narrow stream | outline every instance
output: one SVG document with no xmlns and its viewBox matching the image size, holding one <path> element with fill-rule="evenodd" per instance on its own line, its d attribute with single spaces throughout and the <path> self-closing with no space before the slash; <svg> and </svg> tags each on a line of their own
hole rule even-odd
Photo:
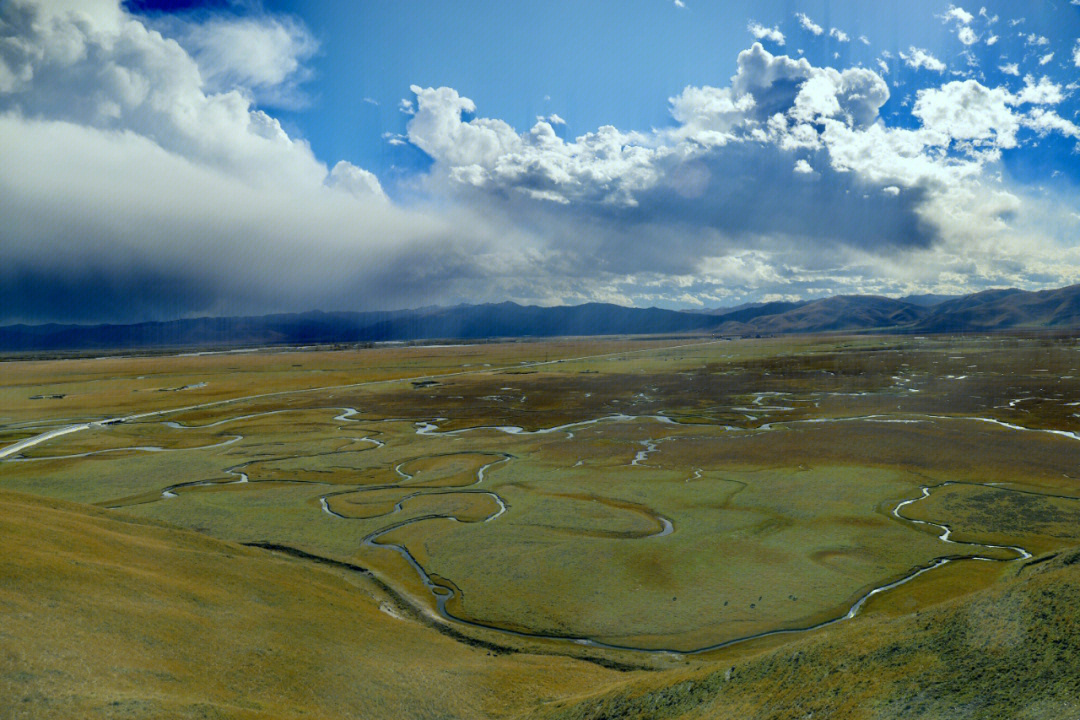
<svg viewBox="0 0 1080 720">
<path fill-rule="evenodd" d="M 871 597 L 909 582 L 934 569 L 959 560 L 1010 562 L 1032 558 L 1025 548 L 952 540 L 949 525 L 909 518 L 902 514 L 903 508 L 930 497 L 932 489 L 953 484 L 947 483 L 921 487 L 919 496 L 901 501 L 890 512 L 899 522 L 930 527 L 939 530 L 938 539 L 947 544 L 1010 551 L 1017 557 L 1004 559 L 974 555 L 960 558 L 939 557 L 897 579 L 872 588 L 857 599 L 846 612 L 835 618 L 809 626 L 765 631 L 686 651 L 661 648 L 645 648 L 601 642 L 590 638 L 515 631 L 455 616 L 445 607 L 455 593 L 453 589 L 435 582 L 404 546 L 378 540 L 387 533 L 413 523 L 438 519 L 462 522 L 451 515 L 430 514 L 400 522 L 373 532 L 362 539 L 362 545 L 393 550 L 406 560 L 435 598 L 438 614 L 447 621 L 517 637 L 572 642 L 582 646 L 660 654 L 687 655 L 708 652 L 755 639 L 777 635 L 810 632 L 855 617 Z M 176 409 L 135 414 L 122 418 L 74 424 L 54 429 L 0 449 L 0 459 L 25 460 L 48 458 L 10 458 L 24 449 L 66 434 L 132 420 L 252 399 L 320 389 L 315 388 L 210 402 Z M 493 430 L 514 435 L 534 435 L 568 431 L 572 428 L 603 422 L 617 422 L 646 419 L 672 424 L 680 424 L 665 415 L 630 416 L 619 413 L 529 432 L 518 426 L 484 426 L 441 432 L 435 423 L 442 420 L 414 422 L 417 435 L 451 435 L 480 430 Z M 1079 441 L 1080 434 L 1062 430 L 1028 428 L 990 418 L 923 415 L 920 420 L 871 415 L 846 418 L 823 418 L 767 423 L 751 431 L 769 430 L 780 424 L 864 421 L 891 423 L 916 423 L 928 420 L 967 420 L 994 424 L 1010 430 L 1052 434 Z M 402 512 L 404 502 L 423 494 L 481 493 L 492 497 L 499 506 L 498 511 L 478 522 L 491 522 L 506 512 L 508 506 L 496 492 L 451 488 L 435 492 L 418 491 L 400 499 L 387 515 Z M 239 465 L 224 471 L 239 478 L 230 482 L 196 481 L 170 485 L 161 492 L 163 498 L 177 498 L 177 490 L 188 487 L 244 483 L 250 481 Z M 202 425 L 186 425 L 173 421 L 165 421 L 166 426 L 178 429 L 209 428 L 245 419 L 291 411 L 277 410 L 238 416 Z M 336 518 L 350 519 L 330 509 L 327 498 L 337 494 L 396 488 L 401 485 L 385 485 L 326 494 L 319 498 L 322 511 Z M 126 450 L 157 452 L 165 449 L 151 446 L 120 448 L 49 458 L 76 457 Z M 655 441 L 643 441 L 647 449 L 639 451 L 631 465 L 640 465 L 655 448 Z M 651 537 L 664 537 L 675 530 L 670 520 L 656 515 L 662 529 Z M 483 482 L 485 470 L 511 458 L 505 456 L 480 468 L 475 482 L 461 488 L 471 487 Z M 334 420 L 352 421 L 358 410 L 346 408 Z M 192 449 L 208 449 L 238 442 L 243 436 L 236 436 L 224 442 Z M 342 386 L 346 387 L 406 381 L 399 379 Z M 394 469 L 406 481 L 413 477 L 403 471 L 401 462 Z M 353 440 L 370 442 L 381 448 L 382 441 L 364 437 Z M 988 484 L 968 483 L 1008 491 L 1012 489 Z M 760 410 L 762 396 L 758 396 L 754 404 Z M 702 471 L 696 470 L 693 479 L 700 477 Z"/>
</svg>

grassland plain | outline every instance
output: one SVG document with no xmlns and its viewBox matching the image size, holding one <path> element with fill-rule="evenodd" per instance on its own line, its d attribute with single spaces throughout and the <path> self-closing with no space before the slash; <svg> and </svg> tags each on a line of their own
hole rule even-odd
<svg viewBox="0 0 1080 720">
<path fill-rule="evenodd" d="M 115 509 L 130 523 L 137 517 L 233 543 L 255 544 L 289 567 L 364 567 L 348 581 L 396 615 L 375 612 L 358 625 L 410 626 L 420 636 L 441 632 L 503 653 L 480 673 L 502 674 L 510 694 L 534 695 L 528 675 L 493 670 L 509 656 L 543 658 L 550 668 L 621 667 L 623 675 L 591 670 L 544 698 L 563 697 L 559 712 L 602 718 L 614 706 L 661 718 L 667 709 L 634 703 L 662 691 L 671 672 L 686 673 L 691 687 L 713 687 L 717 664 L 780 656 L 789 644 L 835 643 L 947 608 L 1033 587 L 1017 570 L 1032 554 L 1063 553 L 1080 542 L 1080 434 L 1080 353 L 1073 339 L 1046 337 L 905 338 L 864 336 L 718 341 L 597 341 L 257 353 L 5 363 L 3 443 L 66 427 L 81 428 L 0 457 L 0 489 Z M 494 713 L 478 699 L 485 691 L 470 676 L 450 717 Z M 746 686 L 732 696 L 744 705 L 716 705 L 711 717 L 750 707 L 762 686 Z M 1070 588 L 1076 565 L 1047 562 L 1047 577 Z M 367 646 L 409 662 L 406 648 L 386 639 Z M 840 717 L 874 705 L 872 687 L 861 703 L 829 706 Z M 805 634 L 774 634 L 824 624 L 858 610 L 860 617 Z M 680 713 L 709 700 L 696 690 L 678 700 Z M 598 693 L 605 699 L 579 706 L 565 696 Z M 869 592 L 916 575 L 911 581 L 867 598 Z M 552 710 L 520 703 L 513 712 Z M 626 695 L 609 688 L 630 681 Z"/>
</svg>

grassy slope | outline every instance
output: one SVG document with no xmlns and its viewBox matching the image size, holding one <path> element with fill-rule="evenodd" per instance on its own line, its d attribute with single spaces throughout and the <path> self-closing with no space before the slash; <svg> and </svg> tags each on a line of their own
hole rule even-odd
<svg viewBox="0 0 1080 720">
<path fill-rule="evenodd" d="M 198 718 L 257 718 L 332 717 L 399 718 L 488 717 L 517 712 L 541 699 L 551 699 L 606 683 L 625 675 L 563 657 L 512 654 L 498 656 L 447 638 L 414 620 L 395 620 L 382 613 L 362 575 L 323 567 L 73 503 L 0 490 L 0 718 L 143 717 Z"/>
<path fill-rule="evenodd" d="M 916 614 L 838 626 L 764 654 L 704 669 L 654 674 L 619 674 L 563 658 L 491 654 L 460 644 L 409 621 L 389 622 L 355 576 L 75 504 L 0 491 L 0 717 L 277 717 L 481 717 L 526 712 L 537 718 L 784 718 L 997 717 L 1060 718 L 1080 710 L 1080 551 L 1074 549 L 1008 576 L 993 587 Z M 620 683 L 619 689 L 582 701 L 557 700 L 557 696 Z M 551 700 L 537 711 L 535 700 Z"/>
<path fill-rule="evenodd" d="M 1036 564 L 1010 572 L 994 586 L 911 615 L 838 625 L 753 658 L 728 664 L 722 669 L 657 675 L 581 701 L 553 704 L 530 717 L 566 720 L 630 718 L 695 718 L 878 720 L 889 718 L 1044 719 L 1078 717 L 1080 705 L 1080 549 L 1073 548 Z"/>
</svg>

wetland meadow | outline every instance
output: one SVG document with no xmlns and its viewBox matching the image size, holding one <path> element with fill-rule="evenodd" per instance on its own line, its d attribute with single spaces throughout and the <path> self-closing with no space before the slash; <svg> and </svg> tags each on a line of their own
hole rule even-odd
<svg viewBox="0 0 1080 720">
<path fill-rule="evenodd" d="M 103 535 L 68 547 L 97 581 L 142 572 L 99 546 L 112 534 L 93 523 L 120 524 L 126 532 L 176 535 L 152 551 L 175 553 L 194 543 L 246 560 L 250 590 L 218 597 L 234 624 L 262 624 L 261 578 L 294 571 L 347 586 L 333 611 L 311 604 L 312 581 L 303 579 L 288 601 L 338 635 L 367 639 L 363 664 L 419 661 L 409 643 L 438 642 L 452 649 L 424 671 L 440 683 L 461 664 L 456 655 L 482 656 L 483 669 L 462 670 L 446 712 L 502 715 L 574 713 L 575 699 L 718 667 L 759 666 L 794 643 L 869 642 L 883 622 L 902 623 L 1004 591 L 1032 564 L 1044 565 L 1080 543 L 1080 343 L 1051 335 L 918 337 L 858 335 L 746 339 L 608 339 L 258 351 L 12 362 L 5 364 L 0 485 L 5 504 L 64 515 L 49 532 Z M 419 715 L 433 700 L 407 677 L 397 675 L 370 688 L 367 718 Z M 253 701 L 251 717 L 288 716 L 304 703 L 255 699 L 242 685 L 220 688 Z M 180 560 L 197 568 L 156 567 L 146 583 L 181 583 L 184 572 L 217 574 L 198 553 Z M 287 624 L 267 643 L 318 654 L 306 624 Z M 17 544 L 40 545 L 43 536 L 7 527 L 5 564 L 20 564 Z M 155 629 L 128 628 L 112 641 L 153 654 Z M 31 692 L 43 679 L 14 672 L 10 661 L 0 680 L 9 693 Z M 69 653 L 58 672 L 75 674 L 109 630 Z M 28 662 L 49 634 L 24 636 L 19 631 L 18 662 Z M 95 709 L 97 691 L 69 694 L 70 709 Z M 345 602 L 366 607 L 353 621 L 331 620 Z M 495 677 L 512 690 L 496 702 L 482 686 Z M 326 711 L 343 695 L 332 689 L 310 702 Z M 43 569 L 20 565 L 14 576 L 41 583 Z M 197 632 L 217 644 L 229 640 L 207 625 Z M 21 582 L 7 585 L 8 604 L 19 601 Z M 300 663 L 298 680 L 315 671 Z"/>
</svg>

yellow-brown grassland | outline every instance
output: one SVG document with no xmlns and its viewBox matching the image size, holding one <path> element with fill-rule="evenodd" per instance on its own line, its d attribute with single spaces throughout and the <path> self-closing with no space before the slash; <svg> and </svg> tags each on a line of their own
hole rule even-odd
<svg viewBox="0 0 1080 720">
<path fill-rule="evenodd" d="M 606 339 L 321 350 L 3 362 L 0 411 L 0 718 L 1030 718 L 1080 718 L 1080 343 L 1052 336 L 911 337 L 862 335 L 743 339 Z"/>
</svg>

